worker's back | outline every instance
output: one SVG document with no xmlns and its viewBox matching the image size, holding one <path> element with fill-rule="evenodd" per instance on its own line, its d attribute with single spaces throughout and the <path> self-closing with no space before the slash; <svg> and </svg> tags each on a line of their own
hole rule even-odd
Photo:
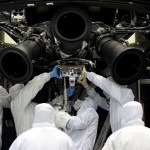
<svg viewBox="0 0 150 150">
<path fill-rule="evenodd" d="M 121 129 L 113 133 L 107 140 L 102 150 L 150 150 L 150 143 L 149 145 L 150 137 L 150 129 L 144 126 L 144 122 L 142 121 L 143 111 L 142 106 L 139 102 L 133 101 L 127 103 L 123 106 L 121 123 L 122 127 Z"/>
<path fill-rule="evenodd" d="M 49 127 L 49 125 L 47 125 L 44 127 L 43 125 L 39 127 L 35 127 L 25 132 L 18 137 L 12 145 L 10 149 L 11 150 L 46 150 L 73 150 L 73 145 L 72 141 L 68 135 L 58 129 L 54 127 Z"/>
<path fill-rule="evenodd" d="M 150 137 L 150 129 L 142 125 L 131 125 L 133 126 L 128 126 L 121 129 L 115 133 L 114 132 L 113 139 L 114 137 L 113 144 L 114 150 L 150 150 L 150 143 L 149 145 Z"/>
<path fill-rule="evenodd" d="M 44 104 L 40 104 L 35 107 L 35 115 L 33 123 L 31 129 L 23 133 L 17 137 L 17 138 L 12 144 L 10 148 L 10 150 L 74 150 L 74 146 L 72 141 L 70 137 L 65 133 L 55 127 L 54 121 L 54 117 L 55 115 L 53 107 L 51 105 L 42 103 Z"/>
</svg>

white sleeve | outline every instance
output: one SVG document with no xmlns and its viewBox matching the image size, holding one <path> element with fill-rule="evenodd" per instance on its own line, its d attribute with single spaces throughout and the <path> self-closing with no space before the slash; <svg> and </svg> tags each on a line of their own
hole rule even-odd
<svg viewBox="0 0 150 150">
<path fill-rule="evenodd" d="M 92 72 L 88 72 L 87 75 L 88 80 L 92 82 L 97 86 L 101 88 L 101 89 L 107 93 L 113 98 L 117 100 L 118 102 L 122 103 L 126 103 L 126 101 L 128 101 L 130 99 L 134 100 L 134 96 L 132 90 L 125 87 L 114 82 L 113 82 L 106 78 L 102 76 L 96 74 Z"/>
<path fill-rule="evenodd" d="M 86 89 L 87 93 L 90 97 L 90 98 L 96 102 L 98 106 L 104 109 L 105 110 L 109 111 L 109 105 L 106 99 L 102 97 L 97 93 L 93 87 L 87 87 Z"/>
<path fill-rule="evenodd" d="M 37 94 L 43 87 L 45 83 L 49 81 L 50 79 L 50 74 L 48 73 L 43 73 L 35 77 L 24 86 L 17 97 L 15 97 L 14 101 L 11 102 L 18 104 L 19 107 L 26 107 Z"/>
<path fill-rule="evenodd" d="M 98 115 L 94 109 L 90 108 L 89 108 L 87 109 L 86 109 L 82 115 L 79 115 L 71 117 L 67 124 L 67 128 L 70 129 L 78 129 L 76 130 L 81 129 L 86 129 L 92 122 L 93 124 L 95 119 L 97 121 L 98 119 Z M 97 123 L 96 121 L 95 124 L 97 127 Z"/>
<path fill-rule="evenodd" d="M 5 108 L 10 108 L 11 97 L 10 96 L 4 87 L 0 86 L 0 105 L 1 105 Z"/>
</svg>

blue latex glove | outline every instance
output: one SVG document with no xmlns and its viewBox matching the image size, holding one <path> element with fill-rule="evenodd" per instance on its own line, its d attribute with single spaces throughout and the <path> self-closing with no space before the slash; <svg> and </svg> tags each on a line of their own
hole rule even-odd
<svg viewBox="0 0 150 150">
<path fill-rule="evenodd" d="M 75 87 L 73 86 L 71 86 L 67 89 L 67 93 L 68 97 L 71 97 L 73 94 L 75 90 Z"/>
<path fill-rule="evenodd" d="M 53 77 L 60 79 L 62 79 L 62 77 L 60 77 L 59 73 L 58 75 L 58 69 L 60 68 L 56 65 L 50 73 L 51 78 L 55 78 Z"/>
</svg>

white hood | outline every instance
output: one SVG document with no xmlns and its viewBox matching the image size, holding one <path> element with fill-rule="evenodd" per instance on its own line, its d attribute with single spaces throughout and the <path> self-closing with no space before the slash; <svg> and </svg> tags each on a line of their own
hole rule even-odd
<svg viewBox="0 0 150 150">
<path fill-rule="evenodd" d="M 123 107 L 121 122 L 121 127 L 122 127 L 130 125 L 144 125 L 144 122 L 142 121 L 143 113 L 142 105 L 138 102 L 136 101 L 133 101 L 126 103 Z"/>
<path fill-rule="evenodd" d="M 35 108 L 35 114 L 34 121 L 32 127 L 45 126 L 51 126 L 55 127 L 54 120 L 54 111 L 53 107 L 49 104 L 44 103 L 37 105 Z"/>
</svg>

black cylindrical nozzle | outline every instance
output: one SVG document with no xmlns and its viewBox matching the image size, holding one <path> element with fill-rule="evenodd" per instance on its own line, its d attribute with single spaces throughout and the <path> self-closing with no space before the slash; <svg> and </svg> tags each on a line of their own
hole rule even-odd
<svg viewBox="0 0 150 150">
<path fill-rule="evenodd" d="M 24 41 L 15 47 L 11 47 L 3 49 L 0 52 L 0 70 L 2 75 L 7 79 L 12 82 L 17 83 L 22 83 L 27 81 L 31 78 L 33 71 L 33 69 L 32 62 L 35 61 L 41 56 L 42 52 L 44 52 L 45 48 L 45 46 L 38 36 L 33 36 L 28 39 Z"/>
<path fill-rule="evenodd" d="M 138 80 L 142 75 L 146 67 L 146 60 L 144 54 L 144 52 L 136 47 L 125 47 L 124 45 L 109 37 L 104 37 L 106 38 L 99 39 L 97 43 L 96 50 L 98 55 L 102 57 L 109 67 L 110 69 L 111 74 L 114 80 L 118 83 L 123 85 L 127 85 L 132 83 Z"/>
<path fill-rule="evenodd" d="M 76 7 L 72 7 L 72 6 L 70 7 L 64 7 L 59 10 L 55 13 L 53 18 L 52 21 L 52 30 L 54 35 L 60 43 L 60 47 L 63 52 L 71 55 L 75 53 L 77 49 L 81 48 L 82 44 L 82 43 L 87 37 L 90 34 L 91 30 L 91 22 L 88 14 L 83 9 Z"/>
</svg>

